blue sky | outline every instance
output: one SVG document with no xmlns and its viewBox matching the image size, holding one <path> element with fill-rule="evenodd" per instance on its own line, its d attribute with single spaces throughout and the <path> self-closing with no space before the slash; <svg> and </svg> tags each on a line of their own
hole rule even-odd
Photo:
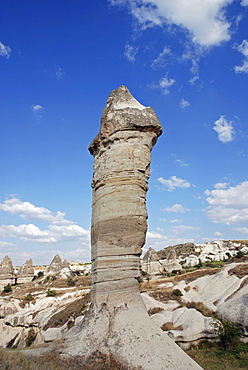
<svg viewBox="0 0 248 370">
<path fill-rule="evenodd" d="M 145 250 L 150 246 L 158 250 L 167 246 L 189 241 L 201 243 L 218 239 L 248 239 L 248 177 L 247 173 L 248 151 L 247 145 L 248 127 L 248 0 L 153 0 L 69 0 L 34 0 L 2 0 L 0 4 L 0 138 L 0 259 L 8 254 L 17 266 L 31 256 L 35 265 L 49 263 L 56 252 L 68 260 L 90 261 L 89 235 L 91 212 L 91 183 L 93 159 L 87 150 L 88 146 L 99 130 L 101 113 L 112 90 L 124 84 L 141 104 L 153 107 L 163 127 L 163 132 L 152 152 L 152 170 L 147 198 L 149 228 Z"/>
</svg>

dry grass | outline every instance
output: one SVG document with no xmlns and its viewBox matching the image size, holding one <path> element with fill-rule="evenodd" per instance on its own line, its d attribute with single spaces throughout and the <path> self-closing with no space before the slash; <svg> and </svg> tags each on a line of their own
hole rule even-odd
<svg viewBox="0 0 248 370">
<path fill-rule="evenodd" d="M 229 270 L 228 273 L 230 275 L 235 275 L 239 278 L 241 278 L 248 275 L 248 264 L 241 264 Z"/>
<path fill-rule="evenodd" d="M 185 307 L 190 308 L 188 309 L 193 308 L 202 313 L 202 315 L 210 317 L 216 317 L 216 314 L 212 311 L 207 308 L 202 302 L 187 302 L 189 303 L 185 303 Z"/>
<path fill-rule="evenodd" d="M 161 328 L 163 331 L 176 330 L 183 330 L 183 327 L 180 325 L 176 327 L 174 326 L 172 322 L 168 322 L 164 324 L 163 324 Z"/>
<path fill-rule="evenodd" d="M 205 370 L 241 370 L 248 369 L 248 346 L 242 345 L 240 352 L 238 349 L 231 351 L 225 351 L 219 350 L 216 344 L 207 344 L 195 349 L 187 350 L 186 353 L 198 363 Z"/>
<path fill-rule="evenodd" d="M 0 350 L 0 370 L 45 370 L 43 369 L 50 370 L 58 369 L 61 370 L 83 370 L 136 370 L 122 363 L 112 354 L 108 355 L 103 354 L 99 352 L 93 353 L 90 357 L 86 358 L 82 356 L 77 356 L 66 358 L 61 356 L 58 352 L 48 352 L 41 356 L 26 356 L 22 354 L 18 351 L 8 350 Z"/>
<path fill-rule="evenodd" d="M 150 316 L 154 314 L 158 313 L 164 310 L 163 308 L 159 307 L 155 307 L 151 308 L 147 311 L 149 315 Z"/>
<path fill-rule="evenodd" d="M 158 291 L 154 291 L 149 293 L 149 296 L 153 297 L 154 299 L 159 301 L 165 303 L 171 300 L 175 300 L 179 302 L 180 303 L 182 303 L 182 299 L 181 296 L 175 295 L 171 289 L 170 290 Z"/>
<path fill-rule="evenodd" d="M 86 309 L 88 306 L 89 301 L 90 303 L 90 293 L 86 294 L 81 298 L 76 300 L 66 305 L 64 309 L 60 311 L 51 317 L 43 330 L 47 330 L 48 328 L 59 327 L 63 326 L 67 321 L 69 327 L 73 327 L 75 318 L 83 314 L 83 313 Z"/>
</svg>

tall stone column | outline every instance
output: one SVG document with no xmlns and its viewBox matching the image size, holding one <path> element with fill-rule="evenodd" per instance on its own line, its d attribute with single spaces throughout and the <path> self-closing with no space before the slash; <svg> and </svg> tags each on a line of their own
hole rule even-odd
<svg viewBox="0 0 248 370">
<path fill-rule="evenodd" d="M 162 132 L 162 128 L 152 108 L 141 105 L 131 94 L 125 86 L 121 86 L 110 94 L 105 108 L 102 115 L 100 132 L 92 142 L 89 148 L 90 152 L 94 157 L 94 173 L 92 183 L 93 190 L 91 240 L 92 248 L 92 302 L 101 302 L 112 294 L 122 295 L 131 291 L 138 292 L 138 284 L 136 279 L 140 276 L 140 261 L 141 249 L 145 242 L 147 227 L 146 193 L 148 189 L 148 181 L 150 174 L 150 153 L 159 136 Z"/>
<path fill-rule="evenodd" d="M 147 312 L 139 291 L 137 279 L 140 275 L 140 261 L 141 249 L 145 242 L 147 226 L 146 194 L 148 187 L 148 180 L 150 173 L 150 152 L 162 130 L 160 123 L 152 108 L 142 106 L 130 93 L 126 87 L 122 86 L 110 94 L 105 108 L 102 115 L 100 132 L 92 142 L 89 149 L 94 156 L 94 173 L 92 181 L 93 190 L 91 239 L 92 253 L 92 282 L 91 305 L 84 318 L 69 331 L 69 336 L 64 352 L 68 355 L 74 355 L 95 356 L 96 351 L 113 355 L 130 369 L 134 367 L 146 370 L 162 370 L 167 369 L 174 370 L 198 370 L 202 368 L 189 357 L 152 321 Z"/>
</svg>

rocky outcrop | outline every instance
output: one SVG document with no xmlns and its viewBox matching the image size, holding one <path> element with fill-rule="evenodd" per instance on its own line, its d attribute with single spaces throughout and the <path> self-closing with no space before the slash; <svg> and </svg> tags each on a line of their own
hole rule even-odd
<svg viewBox="0 0 248 370">
<path fill-rule="evenodd" d="M 69 263 L 65 260 L 62 261 L 61 257 L 60 257 L 57 253 L 50 264 L 46 270 L 44 274 L 44 276 L 54 276 L 62 278 L 65 278 L 69 276 L 73 276 L 74 275 L 70 267 Z"/>
<path fill-rule="evenodd" d="M 9 284 L 11 285 L 15 283 L 15 274 L 14 269 L 12 264 L 12 260 L 7 256 L 5 256 L 2 261 L 0 265 L 0 289 L 3 289 L 3 287 Z"/>
<path fill-rule="evenodd" d="M 165 259 L 159 260 L 158 254 L 157 253 L 154 249 L 150 247 L 144 256 L 143 260 L 142 261 L 142 270 L 146 273 L 150 275 L 159 275 L 163 272 L 167 272 L 170 273 L 173 271 L 181 271 L 182 267 L 177 258 L 175 250 L 171 250 L 168 254 L 167 259 Z"/>
<path fill-rule="evenodd" d="M 159 260 L 159 258 L 156 252 L 151 246 L 145 254 L 142 261 L 142 271 L 150 275 L 156 275 L 161 273 L 162 271 L 162 266 Z"/>
<path fill-rule="evenodd" d="M 32 259 L 28 259 L 18 270 L 17 274 L 16 275 L 18 284 L 19 283 L 26 283 L 32 281 L 32 280 L 34 277 L 34 269 Z"/>
<path fill-rule="evenodd" d="M 94 158 L 94 173 L 92 181 L 93 190 L 91 239 L 92 249 L 92 283 L 91 306 L 85 318 L 78 327 L 72 328 L 71 337 L 65 348 L 65 353 L 69 355 L 84 354 L 89 355 L 96 350 L 106 353 L 112 353 L 118 358 L 125 361 L 131 366 L 141 367 L 145 370 L 156 369 L 199 369 L 200 367 L 190 358 L 158 327 L 154 325 L 147 313 L 139 291 L 137 279 L 140 275 L 141 270 L 140 261 L 141 249 L 145 242 L 147 226 L 146 195 L 150 170 L 150 152 L 162 130 L 159 121 L 152 108 L 141 105 L 130 93 L 126 87 L 122 86 L 110 94 L 102 116 L 100 132 L 92 142 L 89 149 Z"/>
</svg>

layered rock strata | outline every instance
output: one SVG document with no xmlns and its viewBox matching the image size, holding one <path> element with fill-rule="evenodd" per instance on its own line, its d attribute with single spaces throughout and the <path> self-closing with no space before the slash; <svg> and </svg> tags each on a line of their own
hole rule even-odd
<svg viewBox="0 0 248 370">
<path fill-rule="evenodd" d="M 66 354 L 73 355 L 80 354 L 89 355 L 96 351 L 107 353 L 112 353 L 130 366 L 139 366 L 145 370 L 178 369 L 201 369 L 158 327 L 153 325 L 140 295 L 137 279 L 140 275 L 141 268 L 140 263 L 141 249 L 145 242 L 147 226 L 146 194 L 148 187 L 148 180 L 150 173 L 150 153 L 162 129 L 157 117 L 151 107 L 144 107 L 134 98 L 126 87 L 122 86 L 110 94 L 105 108 L 102 115 L 100 132 L 92 142 L 89 148 L 90 152 L 95 158 L 92 185 L 93 190 L 91 239 L 92 251 L 92 271 L 93 277 L 90 309 L 81 324 L 71 329 L 71 338 L 67 344 Z"/>
<path fill-rule="evenodd" d="M 9 256 L 5 256 L 2 261 L 0 265 L 0 289 L 2 289 L 5 285 L 9 284 L 11 285 L 15 283 L 15 272 L 13 266 L 12 261 Z"/>
<path fill-rule="evenodd" d="M 19 283 L 26 283 L 32 281 L 32 280 L 34 277 L 34 269 L 32 259 L 28 259 L 19 269 L 16 275 L 18 284 Z"/>
</svg>

